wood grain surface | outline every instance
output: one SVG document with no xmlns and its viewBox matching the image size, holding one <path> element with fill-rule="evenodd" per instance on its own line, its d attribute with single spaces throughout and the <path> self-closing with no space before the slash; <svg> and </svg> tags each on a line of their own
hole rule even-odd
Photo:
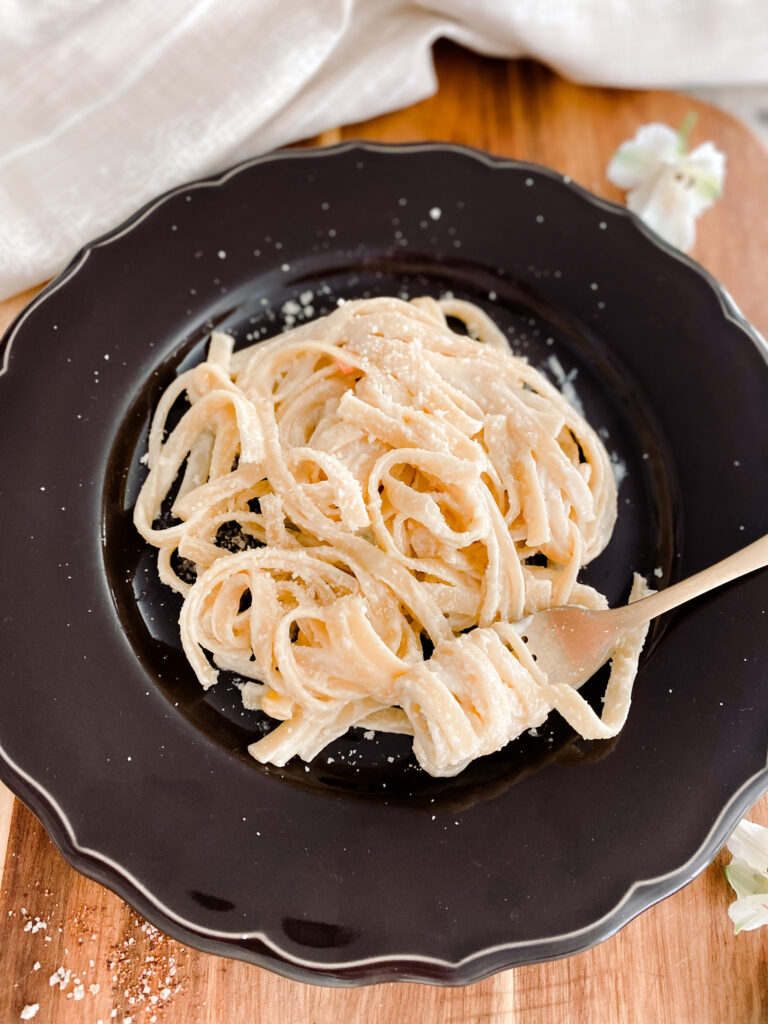
<svg viewBox="0 0 768 1024">
<path fill-rule="evenodd" d="M 732 896 L 722 873 L 723 855 L 690 885 L 647 912 L 595 949 L 555 963 L 519 968 L 466 988 L 442 989 L 412 984 L 333 990 L 291 982 L 255 967 L 189 950 L 153 929 L 113 894 L 73 871 L 62 859 L 34 816 L 0 785 L 0 1024 L 18 1021 L 24 1006 L 38 1003 L 37 1024 L 203 1024 L 599 1024 L 748 1024 L 768 1021 L 768 932 L 761 930 L 734 937 L 726 909 Z M 764 332 L 768 331 L 768 154 L 743 126 L 716 110 L 677 94 L 584 88 L 564 81 L 533 63 L 484 60 L 447 45 L 438 47 L 439 94 L 412 108 L 323 135 L 318 143 L 359 136 L 390 141 L 437 139 L 469 144 L 495 153 L 547 163 L 608 198 L 622 198 L 605 180 L 604 167 L 615 148 L 642 123 L 658 120 L 677 126 L 691 108 L 700 114 L 692 141 L 711 139 L 729 155 L 725 197 L 702 218 L 694 256 L 724 282 L 746 314 Z M 0 305 L 0 331 L 32 295 L 32 291 Z M 768 825 L 768 796 L 753 808 L 752 819 Z"/>
</svg>

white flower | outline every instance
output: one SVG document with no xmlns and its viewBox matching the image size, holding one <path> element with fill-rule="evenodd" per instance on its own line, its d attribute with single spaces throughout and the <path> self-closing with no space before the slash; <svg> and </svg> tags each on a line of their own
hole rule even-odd
<svg viewBox="0 0 768 1024">
<path fill-rule="evenodd" d="M 728 913 L 733 923 L 736 935 L 742 930 L 752 930 L 768 923 L 768 829 L 745 819 L 739 824 L 726 845 L 733 856 L 731 863 L 725 867 L 725 875 L 739 898 L 730 905 Z"/>
<path fill-rule="evenodd" d="M 725 174 L 725 155 L 707 141 L 687 153 L 687 142 L 693 123 L 693 118 L 688 118 L 678 133 L 665 124 L 653 123 L 641 127 L 633 139 L 622 144 L 612 158 L 606 173 L 611 182 L 628 191 L 627 206 L 666 241 L 685 252 L 691 247 L 695 238 L 695 219 L 721 195 Z"/>
</svg>

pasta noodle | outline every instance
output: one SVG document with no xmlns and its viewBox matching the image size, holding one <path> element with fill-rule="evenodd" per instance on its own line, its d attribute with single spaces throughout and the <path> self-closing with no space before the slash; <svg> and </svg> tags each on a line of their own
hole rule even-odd
<svg viewBox="0 0 768 1024">
<path fill-rule="evenodd" d="M 294 755 L 308 761 L 351 726 L 411 734 L 415 756 L 428 773 L 453 776 L 478 756 L 497 750 L 525 730 L 538 727 L 554 707 L 584 736 L 614 736 L 625 720 L 644 629 L 627 636 L 615 654 L 601 718 L 571 687 L 559 687 L 538 669 L 513 623 L 540 608 L 568 603 L 604 608 L 605 597 L 577 580 L 578 571 L 607 545 L 616 517 L 616 489 L 608 455 L 597 434 L 538 371 L 510 353 L 502 333 L 478 307 L 459 300 L 375 298 L 344 303 L 335 312 L 235 353 L 230 336 L 214 332 L 206 361 L 180 375 L 163 394 L 152 422 L 146 460 L 150 469 L 133 511 L 136 528 L 158 551 L 159 576 L 184 597 L 179 624 L 184 651 L 203 688 L 215 684 L 219 670 L 231 670 L 247 680 L 241 690 L 244 706 L 261 710 L 282 723 L 248 748 L 255 759 L 281 766 Z M 167 429 L 169 413 L 185 395 L 189 406 L 173 429 Z M 194 564 L 195 582 L 179 571 L 179 558 Z M 463 322 L 468 334 L 453 331 L 447 317 Z M 633 595 L 644 592 L 636 578 Z"/>
</svg>

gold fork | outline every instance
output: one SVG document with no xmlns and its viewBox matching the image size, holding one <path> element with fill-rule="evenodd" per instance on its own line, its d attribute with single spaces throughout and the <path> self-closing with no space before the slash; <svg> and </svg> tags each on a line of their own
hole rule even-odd
<svg viewBox="0 0 768 1024">
<path fill-rule="evenodd" d="M 568 684 L 577 688 L 608 660 L 624 634 L 629 630 L 730 581 L 768 565 L 768 534 L 755 542 L 704 570 L 659 592 L 626 606 L 603 610 L 592 610 L 577 606 L 559 606 L 534 613 L 528 621 L 522 620 L 517 626 L 537 664 L 547 675 L 551 683 Z"/>
</svg>

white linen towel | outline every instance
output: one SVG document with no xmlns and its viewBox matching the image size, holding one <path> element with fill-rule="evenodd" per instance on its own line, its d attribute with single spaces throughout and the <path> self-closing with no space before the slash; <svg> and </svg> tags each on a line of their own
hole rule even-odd
<svg viewBox="0 0 768 1024">
<path fill-rule="evenodd" d="M 416 102 L 436 90 L 430 47 L 441 36 L 493 56 L 531 56 L 582 82 L 641 87 L 755 83 L 768 80 L 768 2 L 762 0 L 570 0 L 216 0 L 6 0 L 0 7 L 0 92 L 2 111 L 0 154 L 0 300 L 55 274 L 84 242 L 115 225 L 152 196 L 179 183 L 306 136 Z"/>
</svg>

